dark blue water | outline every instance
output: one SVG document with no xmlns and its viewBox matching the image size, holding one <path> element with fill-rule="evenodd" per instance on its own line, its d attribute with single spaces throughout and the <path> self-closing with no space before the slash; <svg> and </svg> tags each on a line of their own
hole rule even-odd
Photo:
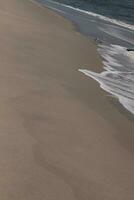
<svg viewBox="0 0 134 200">
<path fill-rule="evenodd" d="M 72 6 L 76 8 L 78 8 L 89 11 L 93 12 L 110 17 L 110 18 L 114 18 L 118 20 L 124 21 L 129 23 L 134 24 L 134 0 L 53 0 L 55 1 Z"/>
</svg>

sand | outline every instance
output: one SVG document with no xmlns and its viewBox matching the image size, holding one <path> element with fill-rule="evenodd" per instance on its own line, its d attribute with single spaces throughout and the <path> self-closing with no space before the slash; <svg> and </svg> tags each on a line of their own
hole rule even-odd
<svg viewBox="0 0 134 200">
<path fill-rule="evenodd" d="M 110 97 L 100 89 L 98 84 L 93 80 L 78 72 L 78 69 L 85 67 L 86 69 L 101 70 L 102 62 L 98 54 L 94 43 L 77 32 L 71 23 L 57 14 L 45 8 L 40 7 L 28 0 L 0 0 L 0 199 L 3 200 L 134 200 L 134 131 L 133 118 L 125 113 L 124 109 L 119 106 L 118 102 Z"/>
</svg>

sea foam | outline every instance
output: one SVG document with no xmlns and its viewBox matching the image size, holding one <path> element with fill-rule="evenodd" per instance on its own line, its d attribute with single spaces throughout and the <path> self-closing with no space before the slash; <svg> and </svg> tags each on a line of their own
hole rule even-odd
<svg viewBox="0 0 134 200">
<path fill-rule="evenodd" d="M 79 71 L 92 78 L 97 81 L 100 85 L 100 87 L 118 99 L 121 104 L 130 112 L 134 115 L 134 62 L 133 58 L 134 52 L 128 52 L 126 47 L 124 47 L 117 45 L 109 45 L 111 46 L 103 45 L 99 45 L 99 49 L 98 50 L 104 59 L 103 64 L 103 70 L 101 73 L 97 73 L 89 70 L 83 69 L 79 69 Z"/>
</svg>

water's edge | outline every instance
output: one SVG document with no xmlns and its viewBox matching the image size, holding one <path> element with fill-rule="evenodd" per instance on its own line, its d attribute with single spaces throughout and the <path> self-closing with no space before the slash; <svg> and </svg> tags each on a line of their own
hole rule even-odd
<svg viewBox="0 0 134 200">
<path fill-rule="evenodd" d="M 101 73 L 96 73 L 92 71 L 85 69 L 82 65 L 78 70 L 91 78 L 95 79 L 99 83 L 101 88 L 112 95 L 112 96 L 116 97 L 123 107 L 128 110 L 132 114 L 134 114 L 134 71 L 134 51 L 127 51 L 127 49 L 133 50 L 134 44 L 134 29 L 133 25 L 131 26 L 125 24 L 120 22 L 118 23 L 114 20 L 108 20 L 104 17 L 91 13 L 83 11 L 77 8 L 73 8 L 69 6 L 57 3 L 50 0 L 36 0 L 36 2 L 40 3 L 52 10 L 53 10 L 62 16 L 71 21 L 77 30 L 81 33 L 92 39 L 95 39 L 95 41 L 98 52 L 101 56 L 103 60 L 103 65 Z"/>
</svg>

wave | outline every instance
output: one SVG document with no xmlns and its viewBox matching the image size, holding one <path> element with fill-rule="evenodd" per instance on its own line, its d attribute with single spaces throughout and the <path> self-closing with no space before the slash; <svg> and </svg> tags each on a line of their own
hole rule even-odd
<svg viewBox="0 0 134 200">
<path fill-rule="evenodd" d="M 121 104 L 130 112 L 134 115 L 134 60 L 133 55 L 134 57 L 134 52 L 128 52 L 126 47 L 124 47 L 117 45 L 112 45 L 108 46 L 104 45 L 99 45 L 99 52 L 102 56 L 104 59 L 103 63 L 104 67 L 104 69 L 101 73 L 97 73 L 89 70 L 83 69 L 79 69 L 79 71 L 92 78 L 97 81 L 100 85 L 100 87 L 118 99 Z"/>
<path fill-rule="evenodd" d="M 134 25 L 129 24 L 119 20 L 113 19 L 115 18 L 110 18 L 103 15 L 102 15 L 92 12 L 80 9 L 81 8 L 76 8 L 72 6 L 61 3 L 55 2 L 51 0 L 49 0 L 49 2 L 59 5 L 61 5 L 67 8 L 69 8 L 76 11 L 86 14 L 90 15 L 99 19 L 103 20 L 107 22 L 110 22 L 111 23 L 122 27 L 125 28 L 132 30 L 134 30 Z"/>
</svg>

